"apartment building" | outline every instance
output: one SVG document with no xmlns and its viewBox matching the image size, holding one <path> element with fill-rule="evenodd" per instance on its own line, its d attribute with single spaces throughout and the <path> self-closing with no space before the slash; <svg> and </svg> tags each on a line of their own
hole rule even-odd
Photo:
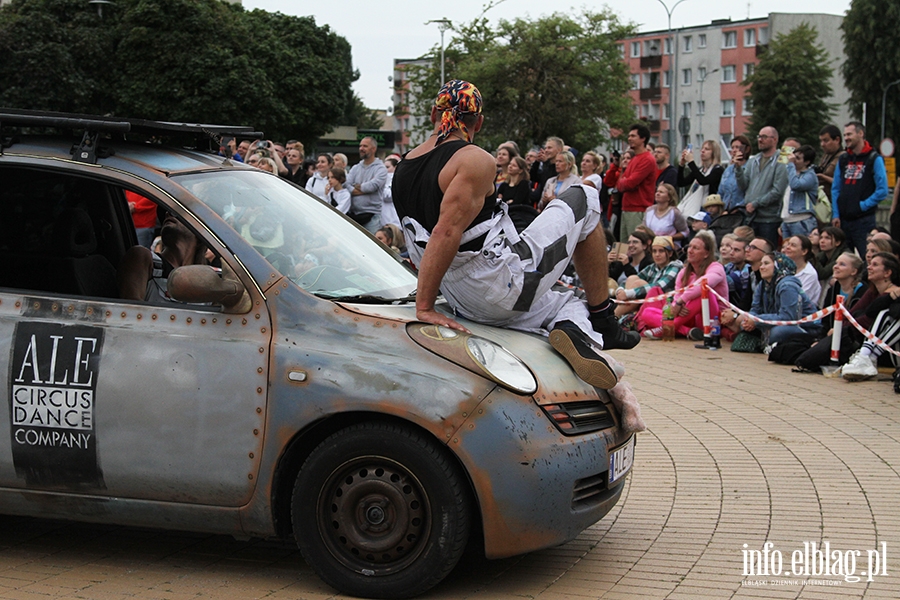
<svg viewBox="0 0 900 600">
<path fill-rule="evenodd" d="M 833 15 L 772 13 L 768 17 L 735 21 L 727 19 L 713 21 L 706 25 L 678 28 L 670 38 L 667 31 L 645 32 L 619 42 L 619 50 L 630 69 L 632 81 L 631 97 L 637 117 L 648 121 L 653 141 L 669 143 L 678 151 L 689 143 L 698 146 L 706 139 L 721 140 L 726 146 L 733 136 L 746 132 L 753 109 L 747 95 L 748 89 L 740 83 L 754 72 L 770 40 L 778 35 L 787 33 L 804 22 L 817 29 L 819 43 L 827 50 L 832 71 L 832 102 L 838 106 L 833 122 L 842 123 L 850 119 L 846 102 L 849 96 L 840 73 L 840 66 L 845 60 L 840 30 L 842 17 Z"/>
</svg>

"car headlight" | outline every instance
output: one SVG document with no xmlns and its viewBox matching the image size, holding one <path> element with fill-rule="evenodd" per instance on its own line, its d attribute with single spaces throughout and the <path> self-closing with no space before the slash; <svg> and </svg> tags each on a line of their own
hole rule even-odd
<svg viewBox="0 0 900 600">
<path fill-rule="evenodd" d="M 490 379 L 514 392 L 522 394 L 534 394 L 537 389 L 536 379 L 523 361 L 500 345 L 487 339 L 442 326 L 420 323 L 413 323 L 407 326 L 408 333 L 420 345 L 460 366 Z"/>
</svg>

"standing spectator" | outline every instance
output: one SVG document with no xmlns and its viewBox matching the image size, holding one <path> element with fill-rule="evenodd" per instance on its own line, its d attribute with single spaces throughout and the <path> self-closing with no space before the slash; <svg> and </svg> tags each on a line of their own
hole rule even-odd
<svg viewBox="0 0 900 600">
<path fill-rule="evenodd" d="M 506 181 L 500 184 L 497 196 L 499 200 L 511 205 L 522 205 L 531 207 L 529 175 L 525 161 L 522 157 L 516 156 L 510 162 L 508 168 L 508 177 Z"/>
<path fill-rule="evenodd" d="M 678 186 L 679 173 L 677 168 L 670 164 L 671 155 L 669 146 L 665 144 L 658 144 L 653 148 L 653 153 L 657 168 L 657 176 L 656 183 L 657 187 L 662 183 L 666 183 L 670 185 L 674 188 Z"/>
<path fill-rule="evenodd" d="M 619 177 L 616 187 L 622 194 L 622 218 L 621 233 L 623 237 L 631 234 L 637 226 L 642 223 L 646 209 L 654 204 L 655 184 L 657 175 L 656 162 L 651 152 L 646 148 L 650 135 L 649 130 L 645 125 L 635 124 L 630 128 L 627 140 L 630 148 L 634 154 L 634 158 L 629 162 L 627 170 Z"/>
<path fill-rule="evenodd" d="M 157 219 L 157 205 L 149 199 L 132 191 L 126 190 L 125 192 L 126 198 L 133 221 L 139 245 L 149 249 L 152 245 Z"/>
<path fill-rule="evenodd" d="M 584 184 L 595 188 L 600 192 L 603 188 L 603 184 L 601 170 L 602 163 L 601 158 L 595 151 L 587 151 L 584 155 L 581 162 L 582 180 Z"/>
<path fill-rule="evenodd" d="M 787 170 L 784 164 L 778 162 L 778 133 L 774 127 L 766 126 L 761 129 L 757 137 L 760 152 L 753 156 L 743 165 L 736 165 L 735 169 L 738 182 L 745 195 L 746 209 L 751 218 L 751 224 L 757 237 L 767 238 L 773 246 L 777 246 L 778 238 L 778 228 L 781 222 L 780 214 L 784 192 L 787 186 Z"/>
<path fill-rule="evenodd" d="M 538 209 L 541 210 L 552 200 L 558 197 L 566 190 L 573 185 L 580 184 L 581 180 L 575 170 L 576 163 L 573 154 L 567 150 L 556 155 L 555 162 L 556 176 L 549 178 L 544 185 L 542 196 Z"/>
<path fill-rule="evenodd" d="M 539 153 L 537 150 L 532 149 L 527 152 L 524 159 L 529 171 L 534 163 L 538 161 Z"/>
<path fill-rule="evenodd" d="M 731 156 L 729 164 L 725 169 L 720 180 L 718 191 L 724 202 L 726 211 L 730 212 L 740 207 L 744 207 L 744 193 L 737 181 L 735 170 L 736 166 L 742 166 L 746 162 L 750 148 L 750 140 L 741 134 L 733 139 L 730 146 L 731 150 Z M 739 161 L 736 157 L 740 157 Z"/>
<path fill-rule="evenodd" d="M 721 165 L 721 154 L 718 144 L 708 139 L 702 145 L 700 151 L 701 163 L 699 167 L 695 162 L 693 152 L 687 148 L 682 152 L 679 162 L 680 167 L 677 171 L 677 187 L 689 187 L 679 208 L 686 214 L 692 214 L 700 209 L 706 198 L 713 194 L 717 194 L 724 169 Z"/>
<path fill-rule="evenodd" d="M 341 212 L 345 214 L 349 211 L 351 204 L 351 196 L 349 191 L 343 187 L 346 180 L 346 175 L 344 170 L 338 167 L 332 167 L 327 172 L 327 184 L 325 190 L 325 201 L 329 203 Z"/>
<path fill-rule="evenodd" d="M 307 181 L 305 189 L 325 201 L 326 193 L 326 188 L 328 184 L 328 172 L 334 166 L 334 162 L 331 156 L 324 153 L 317 155 L 316 166 L 316 170 L 311 178 Z"/>
<path fill-rule="evenodd" d="M 495 178 L 495 187 L 499 189 L 500 184 L 507 180 L 508 174 L 508 167 L 512 158 L 519 156 L 511 146 L 500 146 L 497 151 L 496 156 L 497 174 Z"/>
<path fill-rule="evenodd" d="M 373 234 L 381 227 L 381 208 L 383 204 L 381 194 L 387 179 L 387 171 L 382 161 L 375 156 L 377 145 L 375 139 L 367 136 L 360 140 L 359 150 L 360 162 L 351 168 L 347 178 L 347 188 L 350 189 L 352 205 L 349 216 Z"/>
<path fill-rule="evenodd" d="M 395 155 L 390 155 L 384 161 L 387 172 L 387 178 L 382 193 L 382 202 L 381 219 L 383 225 L 391 224 L 396 225 L 400 224 L 399 216 L 393 203 L 392 192 L 392 184 L 394 171 L 400 159 Z"/>
<path fill-rule="evenodd" d="M 619 177 L 623 174 L 634 155 L 633 150 L 628 149 L 621 156 L 615 151 L 613 151 L 610 167 L 607 170 L 603 180 L 604 186 L 609 191 L 609 201 L 607 207 L 607 218 L 615 238 L 621 240 L 621 193 L 617 187 Z"/>
<path fill-rule="evenodd" d="M 815 151 L 810 145 L 803 145 L 791 154 L 787 166 L 789 192 L 783 203 L 781 216 L 782 220 L 781 232 L 784 239 L 794 235 L 801 235 L 808 236 L 818 225 L 814 210 L 818 195 L 818 187 L 817 178 L 814 170 L 810 168 L 815 157 Z"/>
<path fill-rule="evenodd" d="M 838 165 L 832 186 L 833 225 L 843 230 L 851 248 L 855 248 L 861 257 L 865 252 L 866 236 L 875 226 L 877 205 L 888 196 L 887 178 L 884 161 L 865 139 L 865 128 L 861 123 L 854 121 L 846 125 L 844 131 L 844 139 L 847 152 L 839 158 Z"/>
<path fill-rule="evenodd" d="M 250 148 L 251 142 L 250 140 L 242 140 L 238 145 L 236 151 L 236 159 L 246 163 L 247 158 L 247 154 Z"/>
<path fill-rule="evenodd" d="M 333 155 L 334 167 L 343 168 L 346 172 L 348 163 L 348 159 L 346 155 L 342 153 L 336 153 Z"/>
<path fill-rule="evenodd" d="M 558 137 L 549 137 L 545 142 L 544 146 L 538 155 L 538 159 L 531 165 L 530 174 L 530 180 L 533 186 L 532 196 L 531 194 L 532 204 L 537 205 L 541 200 L 546 182 L 557 173 L 555 165 L 555 161 L 558 154 L 564 151 L 564 143 L 562 139 Z"/>
<path fill-rule="evenodd" d="M 841 133 L 837 126 L 831 124 L 823 127 L 819 134 L 820 146 L 823 153 L 821 158 L 815 169 L 818 183 L 824 190 L 827 197 L 832 201 L 832 186 L 835 170 L 839 159 L 844 153 L 842 146 Z"/>
<path fill-rule="evenodd" d="M 669 236 L 680 246 L 679 242 L 685 238 L 688 232 L 688 227 L 686 219 L 676 206 L 678 202 L 678 196 L 674 187 L 667 183 L 662 183 L 657 186 L 654 205 L 646 209 L 643 223 L 658 236 Z"/>
<path fill-rule="evenodd" d="M 303 156 L 301 151 L 296 148 L 290 147 L 285 151 L 285 160 L 287 171 L 282 177 L 300 186 L 305 188 L 307 180 L 305 171 L 303 167 Z"/>
</svg>

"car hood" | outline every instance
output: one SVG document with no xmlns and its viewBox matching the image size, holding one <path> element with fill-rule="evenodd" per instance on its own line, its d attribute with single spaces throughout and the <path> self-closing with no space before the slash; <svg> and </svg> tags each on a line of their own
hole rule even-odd
<svg viewBox="0 0 900 600">
<path fill-rule="evenodd" d="M 481 324 L 454 316 L 449 312 L 446 302 L 439 302 L 437 308 L 462 324 L 474 334 L 498 343 L 521 359 L 533 372 L 538 382 L 538 389 L 534 396 L 536 402 L 541 405 L 599 399 L 609 401 L 606 392 L 593 387 L 576 376 L 569 365 L 549 344 L 546 336 Z M 385 305 L 338 303 L 344 308 L 350 311 L 369 316 L 408 323 L 417 321 L 414 304 L 402 305 Z"/>
</svg>

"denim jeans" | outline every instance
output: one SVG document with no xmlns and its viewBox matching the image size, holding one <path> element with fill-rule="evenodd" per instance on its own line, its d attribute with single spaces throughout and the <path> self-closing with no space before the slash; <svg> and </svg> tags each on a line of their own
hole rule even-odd
<svg viewBox="0 0 900 600">
<path fill-rule="evenodd" d="M 851 220 L 841 219 L 841 228 L 847 238 L 847 243 L 851 248 L 855 248 L 861 258 L 865 258 L 867 241 L 866 238 L 868 234 L 876 225 L 876 216 L 874 214 Z"/>
<path fill-rule="evenodd" d="M 778 241 L 778 229 L 781 224 L 780 222 L 763 223 L 754 221 L 752 225 L 753 230 L 756 237 L 767 239 L 771 243 L 773 248 L 780 248 Z"/>
<path fill-rule="evenodd" d="M 803 235 L 808 236 L 814 229 L 818 227 L 818 223 L 814 215 L 801 221 L 793 222 L 789 223 L 785 222 L 781 223 L 782 237 L 785 239 L 797 235 Z"/>
</svg>

